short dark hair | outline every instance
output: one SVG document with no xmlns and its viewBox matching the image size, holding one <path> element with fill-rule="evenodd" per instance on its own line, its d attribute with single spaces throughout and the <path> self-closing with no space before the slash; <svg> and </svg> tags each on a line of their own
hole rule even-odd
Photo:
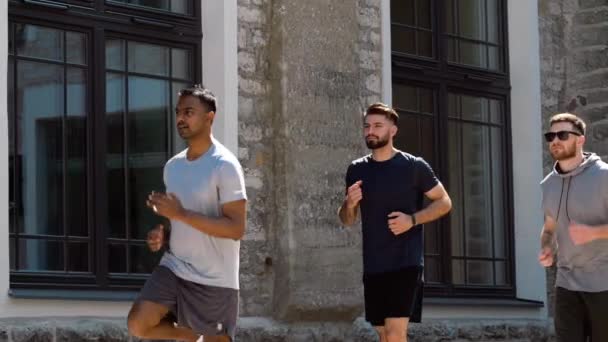
<svg viewBox="0 0 608 342">
<path fill-rule="evenodd" d="M 395 110 L 389 106 L 381 102 L 377 102 L 370 105 L 365 111 L 364 116 L 365 117 L 369 115 L 382 115 L 393 122 L 396 126 L 399 120 L 399 116 Z"/>
<path fill-rule="evenodd" d="M 550 122 L 550 126 L 556 123 L 561 122 L 567 122 L 571 123 L 576 130 L 584 136 L 586 132 L 586 124 L 581 118 L 574 114 L 565 112 L 567 113 L 563 113 L 557 114 L 551 117 Z"/>
<path fill-rule="evenodd" d="M 217 100 L 214 94 L 208 89 L 207 89 L 202 85 L 198 84 L 191 87 L 182 89 L 178 93 L 179 97 L 188 96 L 193 96 L 198 98 L 201 102 L 201 103 L 205 105 L 207 110 L 211 113 L 211 111 L 216 112 L 217 108 Z"/>
</svg>

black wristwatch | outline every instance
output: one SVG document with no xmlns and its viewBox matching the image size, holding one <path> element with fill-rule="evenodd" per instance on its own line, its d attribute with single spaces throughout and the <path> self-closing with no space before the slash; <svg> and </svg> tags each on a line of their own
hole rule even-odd
<svg viewBox="0 0 608 342">
<path fill-rule="evenodd" d="M 411 217 L 412 223 L 412 227 L 416 226 L 417 223 L 416 220 L 415 214 L 412 214 Z"/>
</svg>

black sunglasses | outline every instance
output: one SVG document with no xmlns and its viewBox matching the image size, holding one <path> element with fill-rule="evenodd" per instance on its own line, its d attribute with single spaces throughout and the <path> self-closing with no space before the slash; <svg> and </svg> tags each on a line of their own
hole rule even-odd
<svg viewBox="0 0 608 342">
<path fill-rule="evenodd" d="M 544 135 L 546 142 L 552 142 L 555 138 L 557 136 L 559 140 L 564 141 L 568 140 L 569 136 L 569 134 L 573 134 L 577 136 L 583 135 L 578 132 L 572 131 L 559 131 L 557 132 L 550 132 L 544 133 Z"/>
</svg>

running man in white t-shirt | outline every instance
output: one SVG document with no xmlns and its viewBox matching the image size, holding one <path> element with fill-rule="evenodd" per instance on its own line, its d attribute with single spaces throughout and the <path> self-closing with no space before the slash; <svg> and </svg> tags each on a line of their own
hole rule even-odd
<svg viewBox="0 0 608 342">
<path fill-rule="evenodd" d="M 199 86 L 182 90 L 176 108 L 176 124 L 180 136 L 188 142 L 188 148 L 175 156 L 166 163 L 164 170 L 165 193 L 151 193 L 146 204 L 157 214 L 171 220 L 169 246 L 160 263 L 146 283 L 128 316 L 128 328 L 132 335 L 147 339 L 171 339 L 185 341 L 195 341 L 204 335 L 204 341 L 233 341 L 238 313 L 239 267 L 240 240 L 244 234 L 246 223 L 246 198 L 243 171 L 236 157 L 225 147 L 212 137 L 211 128 L 216 112 L 216 99 L 210 91 Z M 158 251 L 167 241 L 168 229 L 159 225 L 148 234 L 148 244 L 151 250 Z"/>
</svg>

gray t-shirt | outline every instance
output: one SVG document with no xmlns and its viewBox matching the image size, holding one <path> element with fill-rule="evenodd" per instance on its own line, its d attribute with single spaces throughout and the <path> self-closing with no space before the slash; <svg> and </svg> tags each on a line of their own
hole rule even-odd
<svg viewBox="0 0 608 342">
<path fill-rule="evenodd" d="M 222 213 L 221 206 L 229 202 L 246 199 L 243 171 L 236 157 L 217 140 L 213 139 L 213 144 L 206 153 L 195 160 L 189 161 L 186 157 L 187 150 L 182 151 L 167 162 L 164 169 L 164 180 L 167 192 L 174 193 L 182 203 L 183 207 L 209 217 L 220 217 Z M 180 221 L 171 220 L 170 250 L 166 252 L 159 265 L 169 267 L 179 278 L 205 285 L 239 289 L 239 259 L 240 241 L 227 238 L 214 237 L 198 230 Z"/>
<path fill-rule="evenodd" d="M 569 226 L 572 221 L 593 226 L 608 224 L 608 164 L 601 161 L 599 157 L 594 154 L 585 153 L 585 160 L 575 169 L 566 173 L 559 172 L 557 167 L 542 181 L 543 206 L 545 214 L 556 220 L 557 262 L 556 286 L 573 291 L 594 292 L 608 291 L 608 239 L 598 240 L 576 246 L 569 235 Z"/>
</svg>

